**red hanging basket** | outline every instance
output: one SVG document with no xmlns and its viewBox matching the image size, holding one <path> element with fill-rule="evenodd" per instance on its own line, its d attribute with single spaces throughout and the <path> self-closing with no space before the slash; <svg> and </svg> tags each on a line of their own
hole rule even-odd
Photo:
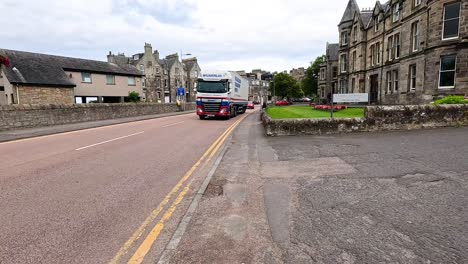
<svg viewBox="0 0 468 264">
<path fill-rule="evenodd" d="M 6 66 L 7 67 L 11 66 L 10 65 L 10 60 L 6 57 L 0 55 L 0 65 L 2 65 L 2 64 Z"/>
</svg>

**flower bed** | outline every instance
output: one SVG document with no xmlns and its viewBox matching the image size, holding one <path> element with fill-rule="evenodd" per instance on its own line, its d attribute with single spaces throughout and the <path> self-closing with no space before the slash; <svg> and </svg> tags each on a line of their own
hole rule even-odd
<svg viewBox="0 0 468 264">
<path fill-rule="evenodd" d="M 315 110 L 319 110 L 330 111 L 331 109 L 331 105 L 311 105 Z M 333 110 L 334 112 L 342 110 L 347 109 L 347 106 L 345 105 L 333 105 Z"/>
</svg>

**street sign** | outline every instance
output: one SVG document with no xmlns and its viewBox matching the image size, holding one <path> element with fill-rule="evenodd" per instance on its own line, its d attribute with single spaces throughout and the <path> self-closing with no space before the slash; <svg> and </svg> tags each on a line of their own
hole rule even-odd
<svg viewBox="0 0 468 264">
<path fill-rule="evenodd" d="M 350 93 L 346 94 L 333 94 L 333 102 L 336 103 L 353 103 L 364 102 L 368 102 L 369 98 L 369 97 L 368 93 Z"/>
<path fill-rule="evenodd" d="M 185 94 L 185 89 L 183 87 L 179 87 L 177 90 L 177 95 L 180 96 L 184 96 Z"/>
</svg>

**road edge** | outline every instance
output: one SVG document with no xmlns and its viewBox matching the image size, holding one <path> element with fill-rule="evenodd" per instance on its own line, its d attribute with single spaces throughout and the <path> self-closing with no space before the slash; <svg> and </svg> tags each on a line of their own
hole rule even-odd
<svg viewBox="0 0 468 264">
<path fill-rule="evenodd" d="M 189 207 L 182 218 L 169 242 L 168 242 L 159 259 L 156 263 L 159 264 L 166 264 L 170 263 L 170 260 L 174 251 L 177 250 L 179 244 L 191 220 L 193 215 L 199 204 L 203 195 L 205 192 L 212 178 L 223 158 L 227 150 L 229 145 L 231 144 L 232 134 L 229 137 L 229 141 L 227 140 L 222 149 L 220 153 L 205 179 L 199 189 L 196 193 Z"/>
</svg>

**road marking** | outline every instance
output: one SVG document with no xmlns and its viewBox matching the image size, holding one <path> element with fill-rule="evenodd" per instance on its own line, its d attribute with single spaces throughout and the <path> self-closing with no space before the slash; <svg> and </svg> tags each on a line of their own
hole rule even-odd
<svg viewBox="0 0 468 264">
<path fill-rule="evenodd" d="M 218 144 L 221 139 L 233 128 L 239 123 L 242 119 L 232 124 L 229 128 L 224 131 L 218 138 L 205 152 L 202 156 L 188 172 L 184 176 L 173 188 L 166 196 L 161 202 L 156 209 L 151 212 L 150 214 L 132 235 L 119 250 L 112 260 L 108 264 L 117 264 L 121 257 L 125 255 L 130 247 L 139 239 L 147 227 L 159 214 L 163 210 L 165 205 L 168 204 L 171 198 L 189 178 L 202 162 L 211 152 Z"/>
<path fill-rule="evenodd" d="M 183 123 L 186 121 L 183 121 L 175 123 L 162 126 L 162 128 L 173 126 L 179 124 Z"/>
<path fill-rule="evenodd" d="M 144 131 L 142 131 L 137 133 L 136 133 L 125 136 L 120 137 L 105 141 L 97 143 L 90 145 L 75 149 L 76 150 L 78 151 L 81 150 L 96 146 L 111 142 L 122 139 L 137 135 L 144 133 Z"/>
<path fill-rule="evenodd" d="M 151 248 L 155 240 L 156 240 L 163 229 L 165 224 L 172 216 L 178 205 L 183 199 L 189 190 L 191 184 L 190 182 L 178 196 L 175 201 L 163 216 L 161 220 L 157 223 L 143 242 L 132 257 L 128 262 L 128 264 L 140 264 L 144 258 Z"/>
<path fill-rule="evenodd" d="M 185 192 L 182 196 L 179 194 L 178 198 L 174 202 L 162 218 L 156 225 L 150 233 L 145 239 L 137 250 L 132 257 L 128 263 L 131 264 L 137 264 L 141 263 L 146 255 L 149 251 L 161 232 L 164 227 L 164 223 L 171 217 L 173 212 L 176 208 L 180 201 L 177 200 L 181 197 L 181 201 L 185 195 Z M 216 145 L 213 149 L 210 156 L 206 159 L 205 164 L 210 160 L 223 144 L 229 135 L 237 126 L 240 122 L 249 115 L 245 115 L 230 126 L 222 135 L 217 141 Z M 165 217 L 168 213 L 170 211 L 169 218 L 166 219 Z M 194 165 L 193 170 L 197 169 Z M 191 184 L 189 183 L 186 188 Z"/>
</svg>

